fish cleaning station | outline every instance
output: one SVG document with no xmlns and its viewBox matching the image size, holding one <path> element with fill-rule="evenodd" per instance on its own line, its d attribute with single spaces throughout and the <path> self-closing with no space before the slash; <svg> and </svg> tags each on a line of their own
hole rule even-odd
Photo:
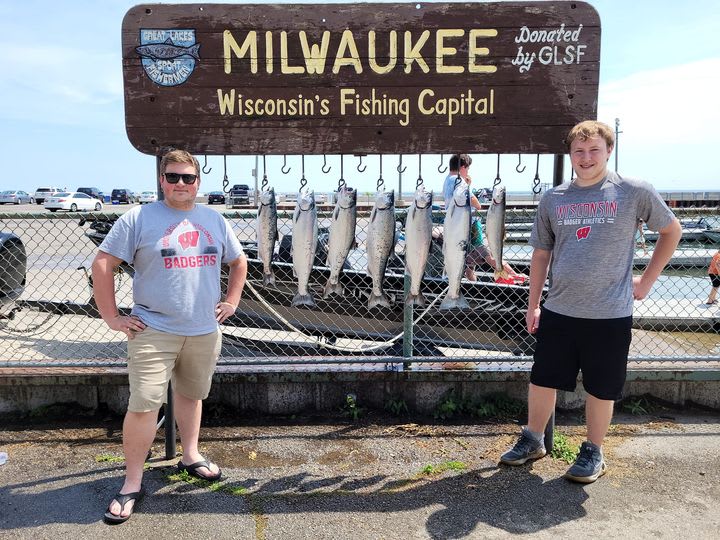
<svg viewBox="0 0 720 540">
<path fill-rule="evenodd" d="M 210 400 L 234 407 L 237 411 L 288 414 L 305 410 L 338 410 L 349 394 L 364 406 L 381 408 L 391 399 L 402 400 L 419 412 L 430 412 L 449 392 L 467 399 L 499 391 L 524 400 L 535 340 L 525 329 L 530 251 L 528 242 L 535 206 L 509 207 L 499 161 L 516 160 L 534 200 L 541 196 L 540 160 L 553 160 L 553 177 L 542 181 L 557 186 L 573 174 L 563 169 L 564 137 L 576 122 L 597 117 L 601 24 L 596 10 L 586 2 L 536 2 L 261 5 L 149 4 L 130 8 L 121 24 L 126 131 L 131 144 L 140 152 L 159 158 L 169 149 L 180 147 L 199 157 L 207 176 L 208 159 L 223 160 L 223 187 L 229 193 L 228 156 L 256 156 L 262 181 L 253 204 L 239 210 L 223 209 L 248 256 L 248 279 L 239 308 L 222 326 L 223 345 Z M 35 214 L 0 213 L 0 414 L 66 401 L 123 412 L 128 395 L 125 336 L 105 327 L 92 300 L 90 262 L 118 215 L 105 213 Z M 685 239 L 650 297 L 636 305 L 627 392 L 720 407 L 720 310 L 702 304 L 708 259 L 718 247 L 702 230 L 720 227 L 718 206 L 674 208 L 678 217 L 700 226 L 699 235 Z M 458 176 L 449 205 L 434 187 L 449 172 L 447 159 L 456 154 L 493 155 L 498 165 L 492 190 L 479 213 L 470 207 L 471 187 Z M 473 218 L 482 222 L 484 241 L 499 271 L 482 261 L 471 278 L 465 272 L 466 255 L 473 242 Z M 124 263 L 116 277 L 119 305 L 125 314 L 132 306 L 133 267 Z M 281 206 L 274 181 L 280 173 L 297 176 L 297 197 Z M 338 178 L 333 200 L 318 205 L 314 185 L 320 175 Z M 639 228 L 635 268 L 647 263 L 654 239 Z M 402 175 L 409 160 L 418 160 L 413 196 L 403 196 Z M 349 186 L 344 174 L 352 167 L 361 173 L 370 161 L 378 163 L 379 177 L 361 175 Z M 582 401 L 581 394 L 559 393 L 558 407 L 573 407 Z M 268 167 L 268 156 L 286 156 L 282 171 Z M 166 423 L 168 445 L 174 444 L 173 422 Z M 368 206 L 358 206 L 358 194 L 370 192 Z M 323 168 L 308 165 L 310 156 L 323 158 Z M 170 264 L 191 264 L 177 253 Z M 502 271 L 505 261 L 518 273 Z"/>
</svg>

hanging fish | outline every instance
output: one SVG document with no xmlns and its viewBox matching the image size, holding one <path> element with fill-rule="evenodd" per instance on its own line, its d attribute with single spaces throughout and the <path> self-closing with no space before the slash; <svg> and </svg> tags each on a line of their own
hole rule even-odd
<svg viewBox="0 0 720 540">
<path fill-rule="evenodd" d="M 379 306 L 390 307 L 389 302 L 383 291 L 383 284 L 387 262 L 394 249 L 395 241 L 395 216 L 394 195 L 394 191 L 377 191 L 375 198 L 375 203 L 371 213 L 367 239 L 367 275 L 372 278 L 372 290 L 368 303 L 368 309 Z"/>
<path fill-rule="evenodd" d="M 406 298 L 406 304 L 424 306 L 425 300 L 420 290 L 430 249 L 432 237 L 432 208 L 433 192 L 426 191 L 424 186 L 420 186 L 415 193 L 414 200 L 408 211 L 405 228 L 405 274 L 410 276 L 410 290 Z"/>
<path fill-rule="evenodd" d="M 355 242 L 356 220 L 357 209 L 356 205 L 357 199 L 357 191 L 344 185 L 339 192 L 337 202 L 331 220 L 326 264 L 331 271 L 322 297 L 326 298 L 333 294 L 343 296 L 343 288 L 339 281 L 340 275 L 348 255 Z"/>
<path fill-rule="evenodd" d="M 491 203 L 487 213 L 485 227 L 485 234 L 487 238 L 489 250 L 496 263 L 495 274 L 495 278 L 511 278 L 503 268 L 503 249 L 505 234 L 506 192 L 505 187 L 498 185 L 493 189 Z"/>
<path fill-rule="evenodd" d="M 302 306 L 315 307 L 314 299 L 308 289 L 308 285 L 317 246 L 318 236 L 317 210 L 315 204 L 314 191 L 305 190 L 299 191 L 293 217 L 292 252 L 293 269 L 298 283 L 298 291 L 291 302 L 293 307 Z"/>
<path fill-rule="evenodd" d="M 272 261 L 275 244 L 278 238 L 277 211 L 276 199 L 273 187 L 268 190 L 262 191 L 259 196 L 259 207 L 257 216 L 256 233 L 258 256 L 262 263 L 263 267 L 263 286 L 275 286 L 275 281 L 274 274 L 272 268 Z"/>
<path fill-rule="evenodd" d="M 461 181 L 454 189 L 453 196 L 448 205 L 443 228 L 443 251 L 445 270 L 448 279 L 449 289 L 440 306 L 440 310 L 468 308 L 468 303 L 460 291 L 461 281 L 464 273 L 465 261 L 470 241 L 471 209 L 468 183 Z"/>
</svg>

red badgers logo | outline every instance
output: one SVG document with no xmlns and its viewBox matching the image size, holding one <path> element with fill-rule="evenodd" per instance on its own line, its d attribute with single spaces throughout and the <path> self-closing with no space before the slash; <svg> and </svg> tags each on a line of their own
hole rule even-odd
<svg viewBox="0 0 720 540">
<path fill-rule="evenodd" d="M 576 230 L 576 236 L 578 241 L 585 239 L 589 236 L 591 230 L 591 226 L 585 226 L 587 227 L 582 227 Z"/>
<path fill-rule="evenodd" d="M 178 241 L 182 248 L 186 250 L 191 247 L 197 247 L 199 239 L 199 231 L 188 231 L 178 236 Z"/>
</svg>

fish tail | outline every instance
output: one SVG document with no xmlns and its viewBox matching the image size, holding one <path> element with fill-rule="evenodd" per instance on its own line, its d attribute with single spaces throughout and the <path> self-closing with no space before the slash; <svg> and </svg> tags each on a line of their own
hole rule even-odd
<svg viewBox="0 0 720 540">
<path fill-rule="evenodd" d="M 390 308 L 390 304 L 389 302 L 383 293 L 378 294 L 371 294 L 368 301 L 368 306 L 367 304 L 368 309 L 372 309 L 376 307 L 383 307 Z"/>
<path fill-rule="evenodd" d="M 422 293 L 412 294 L 414 293 L 408 293 L 406 300 L 406 304 L 414 306 L 423 307 L 425 306 L 425 299 Z"/>
<path fill-rule="evenodd" d="M 463 295 L 459 293 L 458 297 L 454 298 L 447 296 L 442 300 L 439 310 L 461 309 L 466 309 L 470 307 Z"/>
<path fill-rule="evenodd" d="M 270 286 L 275 287 L 275 279 L 274 274 L 272 270 L 269 270 L 269 271 L 263 274 L 263 287 L 267 287 Z"/>
<path fill-rule="evenodd" d="M 324 288 L 323 298 L 327 298 L 332 295 L 344 296 L 344 291 L 343 287 L 339 281 L 332 283 L 329 279 Z"/>
<path fill-rule="evenodd" d="M 303 295 L 298 292 L 294 297 L 292 301 L 292 307 L 298 307 L 302 306 L 311 307 L 315 307 L 315 303 L 311 294 L 307 294 Z"/>
</svg>

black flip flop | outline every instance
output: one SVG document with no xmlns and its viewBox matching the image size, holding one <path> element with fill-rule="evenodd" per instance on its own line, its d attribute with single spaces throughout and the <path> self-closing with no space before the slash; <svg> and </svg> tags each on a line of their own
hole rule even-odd
<svg viewBox="0 0 720 540">
<path fill-rule="evenodd" d="M 134 505 L 130 514 L 126 516 L 117 515 L 110 512 L 108 504 L 108 509 L 104 515 L 104 521 L 109 524 L 118 524 L 123 523 L 128 520 L 139 507 L 141 501 L 145 494 L 145 489 L 141 486 L 141 491 L 124 494 L 120 493 L 116 494 L 113 500 L 117 501 L 121 506 L 120 513 L 124 510 L 125 505 L 130 501 L 134 501 Z M 112 500 L 111 500 L 110 504 L 112 504 Z"/>
<path fill-rule="evenodd" d="M 214 475 L 208 476 L 199 473 L 197 469 L 204 467 L 210 470 L 211 463 L 207 460 L 203 460 L 187 465 L 180 461 L 177 466 L 178 470 L 181 472 L 186 471 L 189 475 L 199 479 L 212 482 L 220 479 L 222 475 L 222 471 L 218 468 L 218 472 Z"/>
</svg>

